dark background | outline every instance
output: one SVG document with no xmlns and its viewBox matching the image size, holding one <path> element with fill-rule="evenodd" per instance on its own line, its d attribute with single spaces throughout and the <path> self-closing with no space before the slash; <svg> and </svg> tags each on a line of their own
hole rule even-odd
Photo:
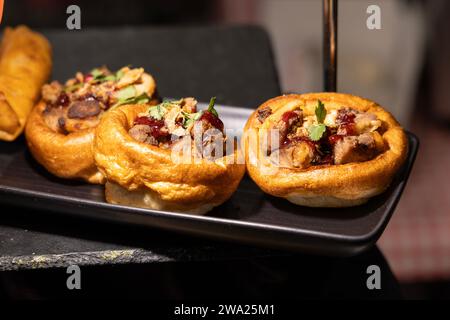
<svg viewBox="0 0 450 320">
<path fill-rule="evenodd" d="M 169 25 L 202 24 L 215 21 L 217 17 L 216 13 L 221 1 L 207 0 L 184 1 L 180 0 L 152 0 L 148 1 L 130 0 L 125 1 L 111 0 L 17 0 L 11 1 L 5 0 L 3 24 L 14 25 L 24 23 L 34 28 L 58 28 L 65 27 L 67 17 L 66 8 L 73 4 L 80 6 L 82 13 L 82 27 L 103 26 L 142 25 Z"/>
<path fill-rule="evenodd" d="M 423 250 L 413 245 L 420 253 L 409 262 L 412 266 L 426 265 L 430 258 L 450 261 L 450 238 L 445 236 L 450 228 L 450 192 L 450 172 L 447 167 L 450 162 L 450 89 L 450 21 L 447 17 L 450 12 L 450 1 L 440 0 L 428 1 L 397 1 L 406 6 L 420 5 L 424 20 L 425 40 L 423 44 L 424 58 L 418 62 L 417 84 L 412 93 L 414 104 L 411 108 L 410 121 L 404 124 L 421 138 L 422 148 L 417 160 L 416 168 L 392 224 L 386 231 L 380 245 L 401 282 L 402 288 L 407 297 L 416 298 L 449 298 L 450 263 L 447 271 L 442 265 L 439 270 L 430 270 L 417 275 L 404 273 L 406 269 L 398 261 L 398 246 L 386 244 L 397 241 L 395 236 L 401 231 L 406 233 L 406 242 L 416 243 L 417 234 L 429 233 L 430 244 Z M 240 1 L 241 7 L 235 4 L 239 1 L 213 0 L 185 1 L 181 0 L 126 1 L 104 0 L 90 1 L 84 0 L 5 0 L 5 4 L 2 25 L 15 25 L 24 23 L 33 28 L 41 29 L 56 28 L 65 28 L 67 16 L 66 9 L 69 4 L 78 4 L 82 11 L 82 28 L 103 27 L 139 26 L 148 25 L 159 27 L 176 26 L 214 25 L 236 23 L 253 24 L 263 22 L 255 18 L 259 7 L 264 1 L 254 0 Z M 418 223 L 419 229 L 404 230 L 399 227 L 415 220 L 424 222 Z M 449 226 L 435 231 L 426 224 Z M 290 77 L 289 70 L 281 74 L 282 79 Z M 278 58 L 284 56 L 275 49 L 275 53 Z M 312 0 L 304 0 L 305 6 Z M 283 88 L 288 92 L 292 88 Z M 408 51 L 401 54 L 408 55 Z"/>
</svg>

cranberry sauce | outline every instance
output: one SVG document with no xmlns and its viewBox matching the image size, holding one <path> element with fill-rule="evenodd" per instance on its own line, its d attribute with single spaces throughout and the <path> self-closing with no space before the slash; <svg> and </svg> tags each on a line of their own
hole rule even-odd
<svg viewBox="0 0 450 320">
<path fill-rule="evenodd" d="M 328 137 L 328 143 L 333 146 L 342 139 L 343 139 L 344 136 L 343 135 L 333 134 Z"/>
<path fill-rule="evenodd" d="M 313 150 L 314 154 L 314 159 L 312 163 L 315 165 L 324 165 L 333 163 L 333 155 L 332 155 L 334 144 L 343 137 L 336 135 L 336 130 L 329 127 L 327 127 L 325 131 L 320 140 L 316 141 L 311 140 L 309 136 L 295 136 L 295 135 L 288 137 L 287 132 L 289 132 L 291 128 L 290 127 L 295 123 L 296 119 L 300 117 L 299 114 L 292 111 L 288 111 L 282 115 L 281 119 L 286 125 L 286 134 L 281 136 L 281 147 L 283 148 L 300 143 L 306 143 Z"/>
<path fill-rule="evenodd" d="M 70 98 L 65 92 L 61 92 L 58 97 L 53 106 L 55 107 L 60 106 L 66 107 L 68 106 L 70 102 Z"/>
<path fill-rule="evenodd" d="M 216 116 L 210 112 L 208 111 L 204 111 L 199 120 L 208 122 L 212 126 L 220 130 L 221 131 L 223 131 L 224 127 L 224 125 L 222 121 Z"/>
<path fill-rule="evenodd" d="M 281 120 L 287 123 L 289 122 L 289 120 L 296 118 L 300 117 L 299 116 L 296 112 L 292 111 L 288 111 L 284 113 L 283 114 L 281 118 Z"/>
<path fill-rule="evenodd" d="M 283 125 L 279 127 L 279 133 L 280 145 L 282 146 L 286 146 L 290 144 L 291 142 L 288 138 L 288 134 L 291 130 L 292 126 L 301 119 L 301 114 L 298 113 L 294 111 L 288 111 L 284 113 L 283 113 L 281 117 L 281 121 L 285 123 Z"/>
<path fill-rule="evenodd" d="M 314 152 L 314 159 L 312 162 L 313 165 L 325 165 L 334 163 L 333 150 L 335 145 L 346 136 L 355 134 L 355 119 L 356 115 L 355 111 L 348 108 L 338 111 L 337 119 L 338 129 L 327 127 L 320 140 L 316 141 L 312 141 L 308 136 L 288 136 L 289 131 L 299 115 L 293 111 L 287 111 L 282 115 L 281 119 L 285 124 L 284 128 L 280 132 L 280 146 L 283 148 L 288 147 L 294 144 L 302 142 L 307 143 Z"/>
<path fill-rule="evenodd" d="M 84 82 L 88 82 L 92 80 L 93 79 L 93 75 L 89 73 L 87 74 L 85 74 L 84 77 Z"/>
<path fill-rule="evenodd" d="M 354 112 L 348 109 L 342 109 L 338 111 L 337 122 L 339 125 L 340 130 L 340 134 L 345 135 L 354 135 L 355 133 L 355 118 L 356 116 Z"/>
<path fill-rule="evenodd" d="M 154 118 L 145 116 L 141 117 L 137 117 L 134 122 L 135 125 L 146 125 L 150 127 L 150 133 L 154 138 L 158 140 L 162 140 L 168 137 L 170 134 L 165 126 L 164 120 L 158 120 Z"/>
</svg>

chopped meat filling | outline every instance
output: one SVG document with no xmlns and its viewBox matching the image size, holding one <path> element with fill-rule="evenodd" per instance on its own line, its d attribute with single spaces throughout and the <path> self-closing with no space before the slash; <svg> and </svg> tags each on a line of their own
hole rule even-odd
<svg viewBox="0 0 450 320">
<path fill-rule="evenodd" d="M 184 137 L 189 137 L 195 147 L 195 153 L 204 157 L 224 156 L 217 154 L 217 150 L 225 150 L 223 143 L 225 142 L 224 129 L 224 125 L 218 116 L 213 102 L 207 110 L 197 112 L 197 101 L 192 98 L 185 98 L 177 101 L 164 102 L 156 106 L 150 107 L 148 113 L 141 114 L 135 119 L 134 124 L 129 130 L 129 134 L 137 141 L 153 145 L 164 148 L 168 148 L 172 146 L 174 142 Z M 221 148 L 216 148 L 219 142 Z M 205 156 L 205 149 L 207 154 Z"/>
<path fill-rule="evenodd" d="M 84 119 L 90 117 L 97 116 L 101 111 L 100 102 L 95 99 L 89 99 L 91 100 L 87 100 L 77 101 L 73 103 L 72 104 L 68 110 L 67 116 L 71 119 Z"/>
<path fill-rule="evenodd" d="M 285 112 L 282 116 L 280 120 L 276 123 L 273 129 L 278 130 L 279 140 L 279 145 L 287 144 L 290 140 L 295 139 L 297 128 L 301 127 L 303 120 L 303 113 L 299 108 L 294 110 Z"/>
<path fill-rule="evenodd" d="M 141 124 L 136 124 L 129 130 L 129 134 L 137 141 L 153 145 L 159 145 L 159 143 L 157 139 L 152 135 L 152 130 L 150 126 Z"/>
<path fill-rule="evenodd" d="M 278 160 L 280 165 L 286 167 L 305 168 L 316 165 L 343 164 L 347 163 L 367 161 L 372 159 L 383 150 L 383 141 L 381 136 L 377 131 L 381 126 L 381 122 L 374 114 L 360 111 L 349 108 L 344 108 L 337 110 L 332 110 L 327 116 L 323 115 L 320 119 L 326 123 L 319 122 L 317 114 L 323 114 L 323 104 L 321 110 L 316 111 L 315 115 L 305 116 L 300 109 L 284 112 L 279 120 L 272 128 L 279 131 L 279 149 L 268 153 L 272 161 Z"/>
<path fill-rule="evenodd" d="M 271 158 L 272 162 L 276 162 L 278 159 L 278 163 L 283 167 L 289 167 L 304 168 L 308 167 L 315 157 L 314 150 L 308 142 L 302 141 L 298 141 L 276 151 L 271 154 Z"/>
<path fill-rule="evenodd" d="M 46 105 L 43 115 L 45 121 L 48 127 L 54 131 L 64 134 L 92 128 L 98 125 L 99 119 L 102 113 L 115 106 L 126 103 L 143 103 L 148 102 L 154 92 L 154 87 L 151 82 L 151 78 L 142 68 L 136 69 L 131 69 L 126 66 L 114 74 L 105 67 L 92 69 L 89 73 L 85 74 L 77 72 L 74 78 L 67 80 L 64 85 L 56 81 L 43 86 L 42 91 L 42 98 Z"/>
<path fill-rule="evenodd" d="M 369 133 L 365 133 L 358 136 L 347 136 L 340 140 L 334 147 L 334 164 L 343 164 L 353 162 L 361 162 L 366 161 L 372 159 L 376 155 L 377 151 L 376 145 L 373 136 Z"/>
<path fill-rule="evenodd" d="M 182 101 L 180 105 L 183 111 L 189 113 L 196 113 L 197 111 L 197 102 L 194 98 L 190 97 L 182 99 Z"/>
<path fill-rule="evenodd" d="M 63 93 L 63 87 L 59 82 L 55 81 L 54 81 L 49 84 L 43 86 L 42 89 L 42 97 L 49 105 L 53 105 L 57 104 L 57 101 L 60 96 L 61 93 Z"/>
</svg>

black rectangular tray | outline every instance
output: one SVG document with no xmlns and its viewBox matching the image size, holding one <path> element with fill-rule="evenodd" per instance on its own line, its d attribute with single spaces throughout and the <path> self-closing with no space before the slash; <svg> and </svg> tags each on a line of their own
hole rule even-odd
<svg viewBox="0 0 450 320">
<path fill-rule="evenodd" d="M 23 137 L 14 143 L 0 142 L 0 202 L 51 211 L 61 215 L 70 215 L 123 223 L 154 227 L 201 236 L 250 244 L 322 254 L 344 256 L 356 254 L 375 244 L 385 228 L 399 200 L 414 162 L 418 147 L 418 138 L 408 132 L 409 152 L 406 163 L 396 176 L 390 188 L 383 194 L 372 199 L 366 204 L 356 207 L 343 209 L 311 208 L 296 206 L 285 200 L 264 194 L 246 174 L 238 189 L 231 199 L 204 216 L 150 210 L 109 204 L 104 201 L 103 186 L 85 184 L 81 182 L 64 180 L 52 176 L 36 163 L 27 150 Z M 219 105 L 218 110 L 227 128 L 242 129 L 251 110 Z"/>
</svg>

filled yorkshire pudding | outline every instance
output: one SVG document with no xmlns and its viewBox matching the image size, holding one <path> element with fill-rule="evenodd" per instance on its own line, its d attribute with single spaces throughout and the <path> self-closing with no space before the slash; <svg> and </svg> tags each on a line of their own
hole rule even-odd
<svg viewBox="0 0 450 320">
<path fill-rule="evenodd" d="M 26 128 L 26 139 L 31 152 L 36 160 L 50 172 L 58 177 L 82 179 L 91 183 L 104 183 L 105 179 L 95 166 L 93 151 L 93 141 L 95 129 L 101 119 L 108 111 L 121 105 L 130 103 L 141 104 L 149 104 L 154 103 L 156 88 L 155 82 L 151 75 L 145 73 L 143 68 L 133 68 L 125 67 L 112 74 L 105 66 L 91 70 L 88 74 L 78 72 L 74 78 L 67 80 L 64 85 L 56 81 L 42 86 L 42 99 L 31 112 Z"/>
<path fill-rule="evenodd" d="M 106 200 L 111 203 L 163 210 L 199 214 L 204 213 L 221 204 L 229 198 L 236 189 L 245 171 L 243 160 L 239 161 L 239 152 L 233 140 L 226 137 L 224 133 L 224 125 L 214 107 L 213 98 L 207 110 L 197 111 L 197 101 L 192 98 L 185 98 L 177 101 L 166 101 L 156 106 L 132 105 L 122 106 L 109 112 L 101 120 L 96 132 L 94 147 L 96 163 L 107 179 L 106 188 Z"/>
<path fill-rule="evenodd" d="M 386 190 L 396 172 L 404 162 L 407 152 L 407 140 L 403 130 L 391 114 L 374 102 L 353 95 L 332 93 L 313 93 L 300 95 L 293 94 L 274 98 L 262 104 L 250 117 L 244 129 L 243 147 L 246 151 L 245 155 L 248 173 L 261 189 L 272 195 L 285 198 L 296 204 L 314 207 L 345 207 L 358 205 Z"/>
</svg>

